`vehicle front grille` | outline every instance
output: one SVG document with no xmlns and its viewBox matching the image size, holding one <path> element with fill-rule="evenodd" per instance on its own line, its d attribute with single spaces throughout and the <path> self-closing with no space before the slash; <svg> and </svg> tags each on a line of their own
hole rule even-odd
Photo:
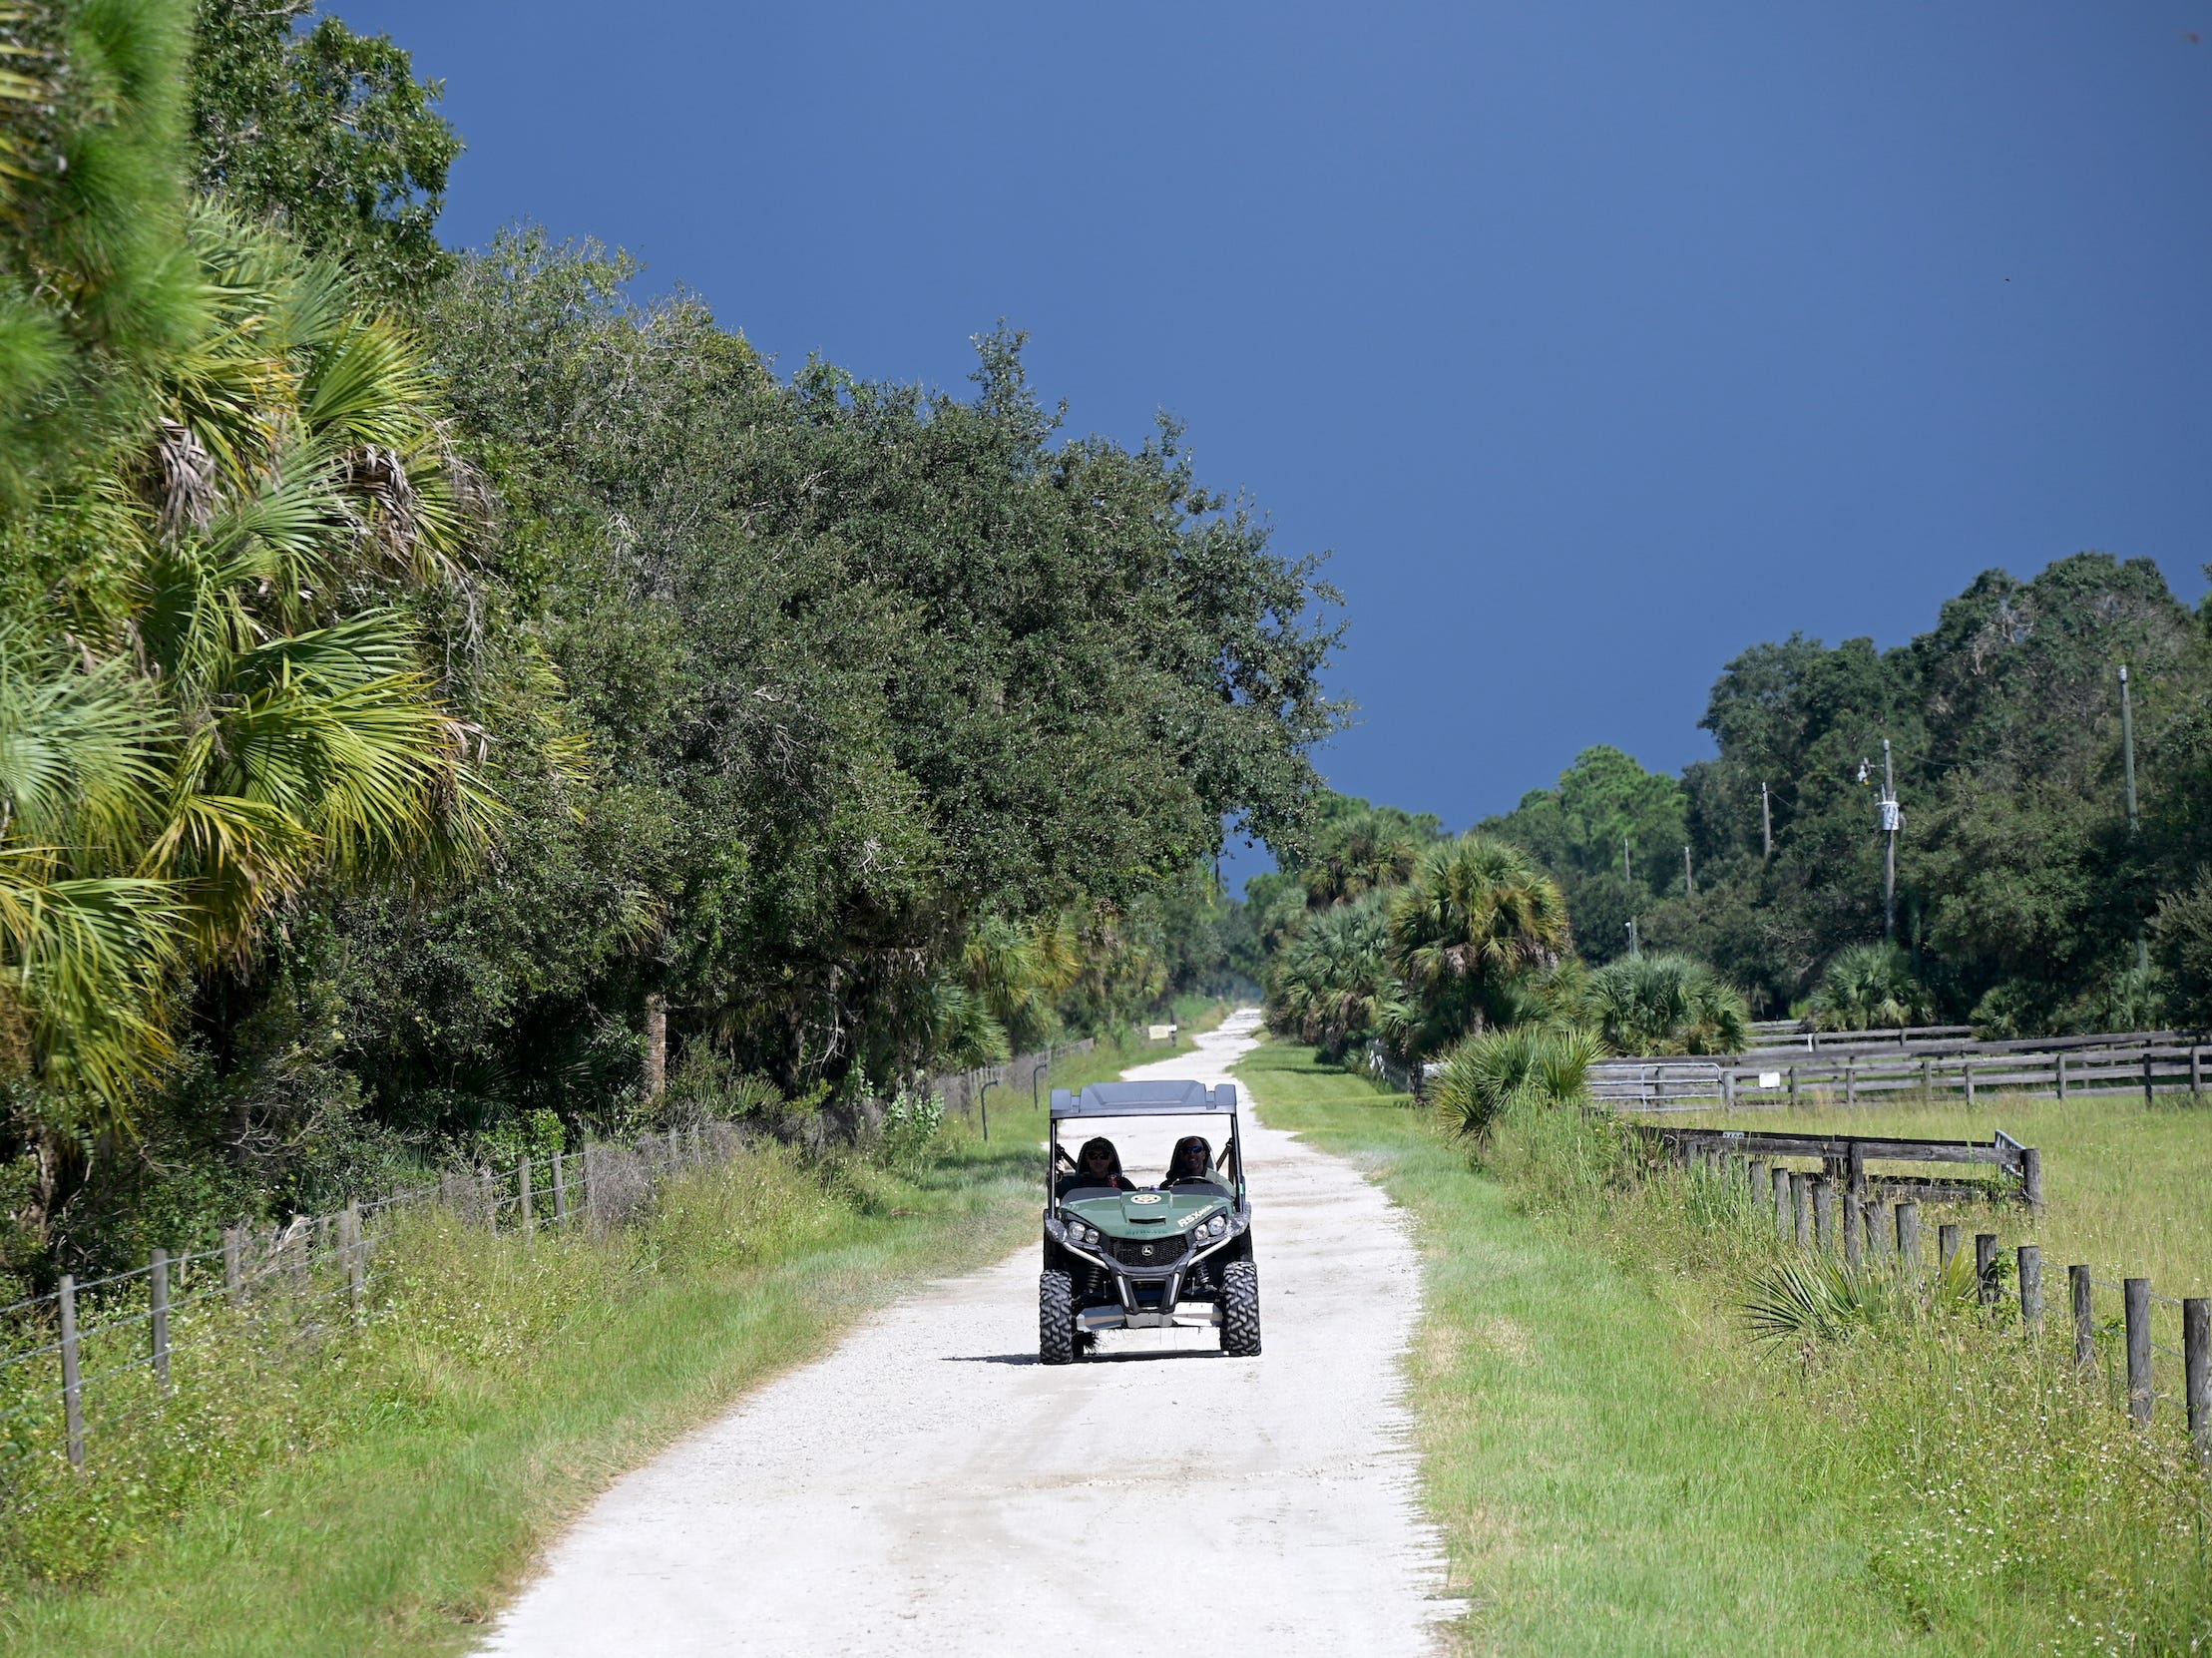
<svg viewBox="0 0 2212 1658">
<path fill-rule="evenodd" d="M 1179 1260 L 1184 1252 L 1184 1240 L 1179 1234 L 1163 1233 L 1154 1237 L 1110 1238 L 1106 1240 L 1106 1247 L 1113 1259 L 1132 1267 L 1167 1267 Z"/>
</svg>

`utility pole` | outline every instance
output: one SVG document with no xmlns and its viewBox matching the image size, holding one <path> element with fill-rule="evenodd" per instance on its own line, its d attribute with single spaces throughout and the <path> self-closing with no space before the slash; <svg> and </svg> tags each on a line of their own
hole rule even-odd
<svg viewBox="0 0 2212 1658">
<path fill-rule="evenodd" d="M 1894 924 L 1897 836 L 1902 823 L 1902 815 L 1895 795 L 1891 740 L 1885 737 L 1883 741 L 1884 753 L 1884 787 L 1881 805 L 1881 823 L 1886 842 L 1885 865 L 1885 943 L 1894 943 Z"/>
<path fill-rule="evenodd" d="M 1685 877 L 1685 897 L 1694 898 L 1695 893 L 1690 844 L 1685 843 L 1683 850 L 1683 858 Z"/>
<path fill-rule="evenodd" d="M 1768 783 L 1761 782 L 1763 852 L 1763 861 L 1771 861 L 1772 849 L 1772 835 L 1770 797 Z"/>
<path fill-rule="evenodd" d="M 1632 876 L 1629 839 L 1624 833 L 1623 840 L 1623 869 L 1624 883 L 1632 883 Z"/>
<path fill-rule="evenodd" d="M 2139 828 L 2132 728 L 2130 679 L 2128 667 L 2123 662 L 2118 669 L 2121 708 L 2126 819 L 2130 846 L 2134 847 Z M 2137 971 L 2147 970 L 2147 945 L 2139 918 L 2136 929 Z"/>
<path fill-rule="evenodd" d="M 1640 955 L 1638 943 L 1635 919 L 1631 918 L 1627 921 L 1625 930 L 1628 944 L 1628 953 L 1631 958 Z"/>
</svg>

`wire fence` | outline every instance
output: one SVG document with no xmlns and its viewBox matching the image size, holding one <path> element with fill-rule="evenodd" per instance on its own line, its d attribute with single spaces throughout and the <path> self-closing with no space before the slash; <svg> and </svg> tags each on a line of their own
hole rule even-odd
<svg viewBox="0 0 2212 1658">
<path fill-rule="evenodd" d="M 99 1428 L 162 1403 L 171 1394 L 179 1364 L 219 1343 L 290 1352 L 305 1342 L 328 1341 L 378 1316 L 376 1256 L 401 1216 L 440 1207 L 470 1226 L 533 1237 L 541 1230 L 607 1232 L 638 1219 L 664 1180 L 684 1171 L 725 1162 L 754 1137 L 733 1124 L 717 1122 L 642 1136 L 628 1143 L 594 1142 L 573 1153 L 525 1154 L 510 1166 L 457 1172 L 327 1213 L 295 1215 L 269 1226 L 235 1225 L 212 1246 L 174 1253 L 156 1248 L 145 1265 L 83 1281 L 64 1274 L 55 1292 L 18 1301 L 0 1316 L 0 1422 L 50 1427 L 72 1465 L 83 1466 L 96 1448 Z M 5 1444 L 19 1454 L 41 1449 L 39 1434 L 18 1431 Z"/>
<path fill-rule="evenodd" d="M 357 1198 L 336 1211 L 297 1214 L 260 1226 L 242 1221 L 193 1249 L 153 1250 L 147 1263 L 93 1278 L 62 1277 L 56 1290 L 0 1308 L 0 1458 L 58 1451 L 79 1469 L 98 1453 L 101 1437 L 172 1399 L 181 1367 L 221 1350 L 226 1361 L 295 1356 L 304 1345 L 340 1352 L 344 1335 L 385 1315 L 377 1257 L 402 1218 L 438 1209 L 488 1233 L 605 1235 L 642 1219 L 664 1181 L 687 1170 L 722 1164 L 763 1136 L 751 1125 L 704 1121 L 623 1141 L 592 1141 L 575 1150 L 525 1154 L 510 1165 L 449 1170 L 434 1179 Z M 929 1079 L 952 1109 L 972 1111 L 994 1085 L 1035 1088 L 1055 1064 L 1096 1046 L 1088 1037 L 992 1066 Z M 860 1141 L 881 1125 L 882 1102 L 863 1100 L 776 1125 L 782 1135 L 817 1153 L 832 1141 Z"/>
</svg>

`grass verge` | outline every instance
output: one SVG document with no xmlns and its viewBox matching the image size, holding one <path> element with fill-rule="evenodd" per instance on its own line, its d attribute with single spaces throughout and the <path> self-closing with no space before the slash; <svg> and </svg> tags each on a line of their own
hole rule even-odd
<svg viewBox="0 0 2212 1658">
<path fill-rule="evenodd" d="M 1472 1605 L 1457 1633 L 1463 1650 L 1605 1654 L 1944 1650 L 1868 1583 L 1867 1550 L 1839 1505 L 1812 1498 L 1790 1469 L 1809 1431 L 1803 1419 L 1757 1408 L 1713 1362 L 1703 1334 L 1661 1283 L 1530 1221 L 1499 1181 L 1473 1169 L 1467 1152 L 1403 1099 L 1315 1061 L 1309 1049 L 1269 1043 L 1238 1066 L 1267 1121 L 1356 1160 L 1417 1218 L 1428 1304 L 1410 1365 L 1428 1506 L 1445 1531 L 1455 1590 Z"/>
<path fill-rule="evenodd" d="M 99 1514 L 81 1516 L 82 1533 L 20 1539 L 63 1561 L 63 1548 L 107 1545 L 109 1569 L 92 1587 L 18 1575 L 0 1617 L 7 1652 L 29 1655 L 154 1651 L 244 1658 L 466 1650 L 541 1548 L 603 1488 L 770 1374 L 822 1351 L 858 1316 L 924 1279 L 996 1259 L 1034 1223 L 1034 1151 L 1026 1144 L 980 1144 L 956 1124 L 932 1165 L 903 1179 L 852 1158 L 810 1171 L 776 1150 L 674 1180 L 646 1228 L 606 1240 L 492 1239 L 434 1218 L 388 1249 L 401 1315 L 378 1322 L 337 1367 L 319 1367 L 305 1385 L 319 1394 L 276 1401 L 277 1418 L 243 1424 L 231 1455 L 202 1458 L 197 1485 L 167 1493 L 175 1518 L 131 1508 L 128 1489 L 114 1496 L 138 1527 L 119 1540 Z"/>
</svg>

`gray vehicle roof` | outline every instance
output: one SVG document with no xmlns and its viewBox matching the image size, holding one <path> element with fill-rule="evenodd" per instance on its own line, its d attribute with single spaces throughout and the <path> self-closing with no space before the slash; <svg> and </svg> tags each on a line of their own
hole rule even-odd
<svg viewBox="0 0 2212 1658">
<path fill-rule="evenodd" d="M 1054 1119 L 1093 1117 L 1216 1113 L 1234 1113 L 1237 1102 L 1235 1085 L 1223 1084 L 1210 1089 L 1195 1080 L 1106 1082 L 1088 1085 L 1077 1095 L 1066 1089 L 1053 1089 L 1050 1113 Z"/>
</svg>

